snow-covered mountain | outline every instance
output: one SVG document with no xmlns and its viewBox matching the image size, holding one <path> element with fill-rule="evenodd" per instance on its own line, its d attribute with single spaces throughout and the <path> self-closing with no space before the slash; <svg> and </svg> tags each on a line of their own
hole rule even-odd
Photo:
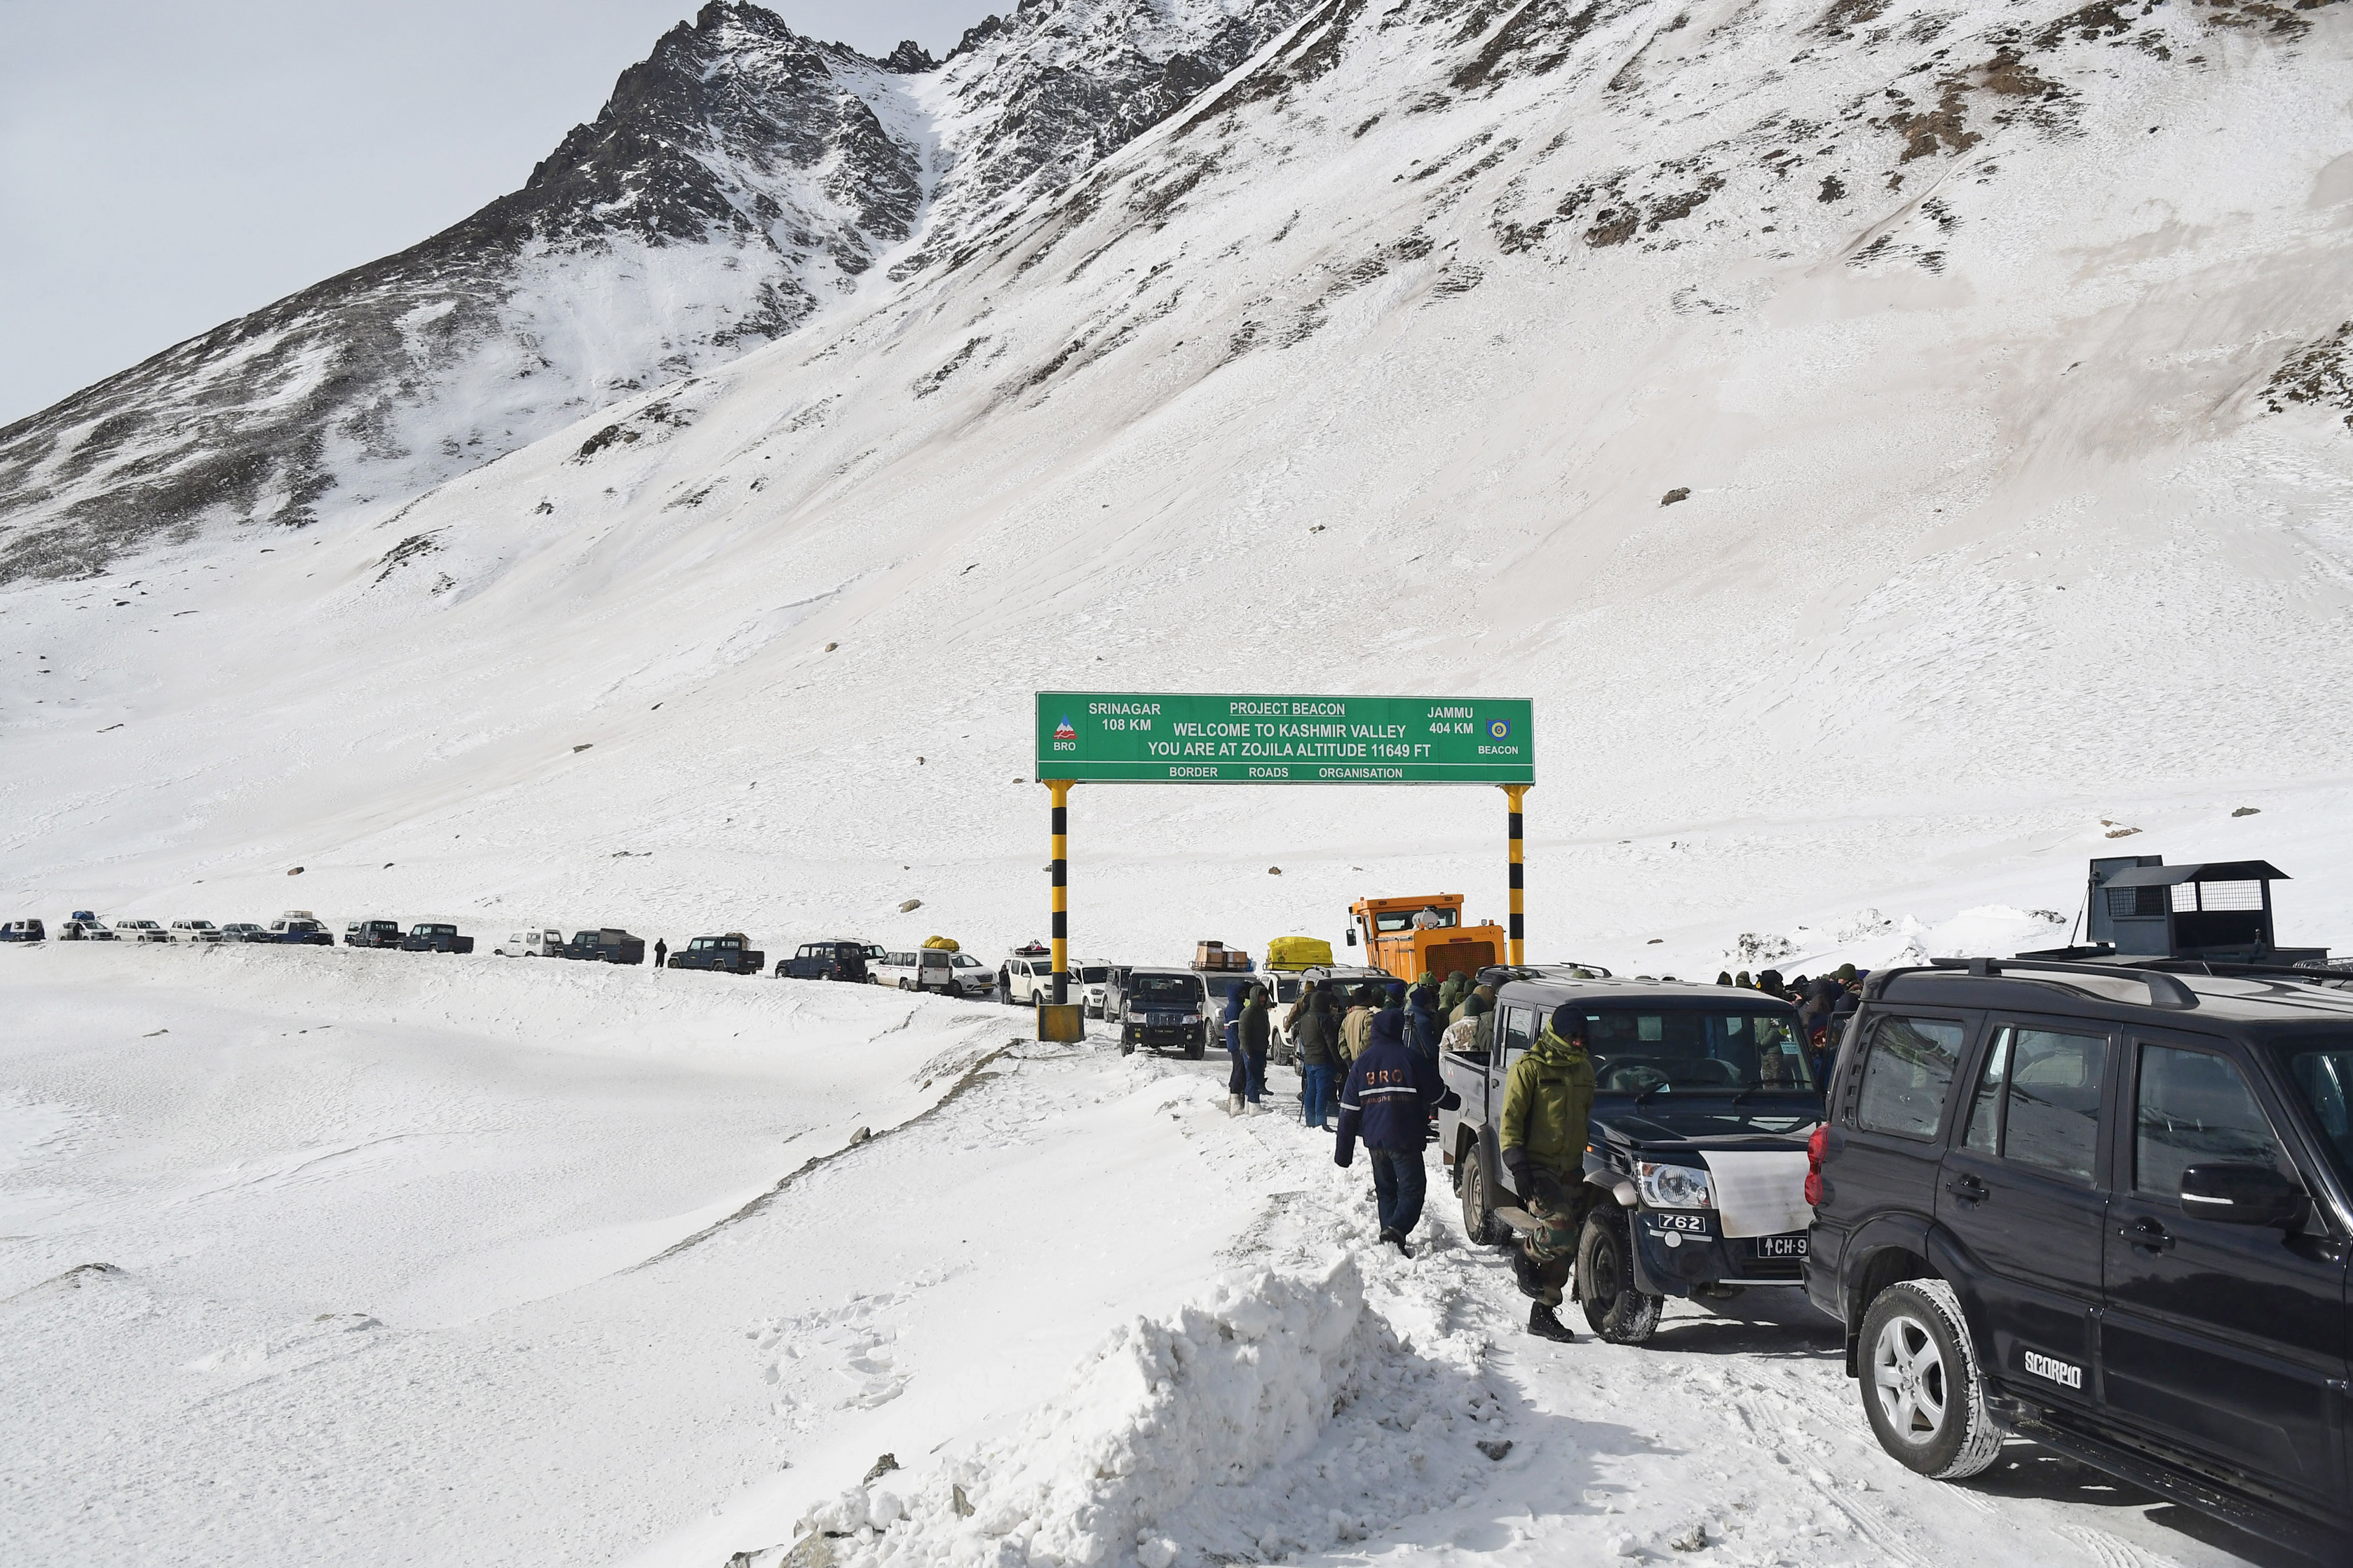
<svg viewBox="0 0 2353 1568">
<path fill-rule="evenodd" d="M 1043 687 L 1492 691 L 1539 699 L 1529 908 L 1542 952 L 1658 934 L 1666 953 L 1877 905 L 1939 918 L 1989 898 L 2060 908 L 2107 834 L 2138 826 L 2133 848 L 2295 858 L 2316 919 L 2353 903 L 2327 891 L 2353 747 L 2312 706 L 2353 653 L 2353 399 L 2345 356 L 2353 194 L 2353 8 L 1635 0 L 1317 0 L 1287 25 L 1240 0 L 1031 5 L 937 70 L 894 79 L 933 139 L 931 203 L 855 296 L 774 343 L 638 394 L 403 504 L 284 531 L 212 534 L 85 582 L 19 582 L 0 603 L 12 665 L 1 848 L 21 898 L 274 903 L 297 864 L 312 905 L 590 912 L 672 932 L 719 911 L 758 931 L 1029 936 L 1043 812 L 1027 778 L 1028 693 Z M 1497 799 L 1410 791 L 1232 795 L 1082 791 L 1072 917 L 1085 952 L 1323 930 L 1370 877 L 1501 893 Z M 1271 30 L 1233 69 L 1060 186 L 1094 144 L 1008 129 L 1024 103 L 1088 124 L 1073 60 L 1124 83 L 1229 26 Z"/>
<path fill-rule="evenodd" d="M 727 360 L 797 329 L 922 231 L 942 251 L 994 205 L 1056 189 L 1245 58 L 1299 1 L 1092 0 L 1026 8 L 973 29 L 943 70 L 912 42 L 881 61 L 801 37 L 759 5 L 715 0 L 623 75 L 599 118 L 575 130 L 520 189 L 413 248 L 342 275 L 174 348 L 0 432 L 0 576 L 82 574 L 146 543 L 228 524 L 294 526 L 393 509 L 432 485 L 545 435 L 619 397 Z"/>
</svg>

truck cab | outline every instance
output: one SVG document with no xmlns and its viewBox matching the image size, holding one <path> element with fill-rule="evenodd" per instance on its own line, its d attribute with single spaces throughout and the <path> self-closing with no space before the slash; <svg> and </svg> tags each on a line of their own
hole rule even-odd
<svg viewBox="0 0 2353 1568">
<path fill-rule="evenodd" d="M 1520 1203 L 1501 1164 L 1501 1123 L 1507 1076 L 1563 1003 L 1577 1005 L 1587 1018 L 1596 1091 L 1583 1164 L 1588 1208 L 1575 1266 L 1577 1298 L 1595 1332 L 1614 1342 L 1639 1343 L 1655 1331 L 1666 1296 L 1725 1299 L 1748 1288 L 1801 1289 L 1811 1212 L 1804 1198 L 1809 1138 L 1822 1119 L 1823 1103 L 1791 1005 L 1745 988 L 1628 980 L 1524 969 L 1501 972 L 1492 1049 L 1443 1053 L 1440 1075 L 1461 1103 L 1440 1113 L 1440 1149 L 1461 1199 L 1466 1235 L 1480 1244 L 1506 1240 L 1497 1210 Z"/>
<path fill-rule="evenodd" d="M 1351 905 L 1347 945 L 1363 945 L 1369 963 L 1410 984 L 1427 973 L 1442 980 L 1457 971 L 1472 976 L 1500 963 L 1509 951 L 1504 929 L 1491 922 L 1473 926 L 1464 925 L 1464 898 L 1457 893 L 1429 896 L 1360 900 Z"/>
</svg>

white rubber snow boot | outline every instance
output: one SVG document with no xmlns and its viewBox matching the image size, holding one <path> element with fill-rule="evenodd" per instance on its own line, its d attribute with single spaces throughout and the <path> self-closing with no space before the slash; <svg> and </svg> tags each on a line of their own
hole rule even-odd
<svg viewBox="0 0 2353 1568">
<path fill-rule="evenodd" d="M 1227 1109 L 1229 1116 L 1238 1116 L 1242 1113 L 1244 1105 L 1243 1097 L 1238 1094 L 1229 1094 L 1227 1103 Z"/>
</svg>

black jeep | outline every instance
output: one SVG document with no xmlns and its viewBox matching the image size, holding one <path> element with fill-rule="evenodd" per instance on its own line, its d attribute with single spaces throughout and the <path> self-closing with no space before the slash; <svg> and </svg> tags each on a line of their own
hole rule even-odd
<svg viewBox="0 0 2353 1568">
<path fill-rule="evenodd" d="M 376 949 L 400 949 L 406 933 L 396 920 L 369 920 L 352 921 L 347 924 L 343 939 L 344 944 L 353 947 Z"/>
<path fill-rule="evenodd" d="M 1498 985 L 1493 1049 L 1445 1052 L 1440 1075 L 1461 1103 L 1440 1113 L 1440 1144 L 1460 1195 L 1466 1235 L 1482 1245 L 1508 1239 L 1495 1210 L 1520 1201 L 1506 1186 L 1499 1138 L 1507 1074 L 1562 1004 L 1573 1003 L 1586 1015 L 1596 1091 L 1584 1163 L 1587 1210 L 1575 1266 L 1576 1295 L 1593 1331 L 1616 1343 L 1641 1342 L 1657 1329 L 1666 1296 L 1726 1300 L 1751 1287 L 1798 1288 L 1806 1249 L 1806 1141 L 1823 1113 L 1792 1005 L 1753 990 L 1613 977 L 1596 966 L 1490 971 L 1482 977 Z"/>
<path fill-rule="evenodd" d="M 780 959 L 775 969 L 776 977 L 822 980 L 864 984 L 870 979 L 867 963 L 867 943 L 849 940 L 833 940 L 802 944 L 792 957 Z"/>
<path fill-rule="evenodd" d="M 762 951 L 751 949 L 744 933 L 733 932 L 723 935 L 695 937 L 686 949 L 669 954 L 666 967 L 680 970 L 707 970 L 742 974 L 759 974 L 765 960 Z"/>
<path fill-rule="evenodd" d="M 436 922 L 422 922 L 414 925 L 398 945 L 403 952 L 471 954 L 475 949 L 473 937 L 460 935 L 454 925 Z"/>
<path fill-rule="evenodd" d="M 628 965 L 641 964 L 645 962 L 646 944 L 643 939 L 617 927 L 576 931 L 560 952 L 560 956 L 571 960 Z"/>
<path fill-rule="evenodd" d="M 1957 1479 L 1991 1465 L 2005 1432 L 2028 1437 L 2159 1494 L 2335 1563 L 2348 1558 L 2348 1260 L 2353 1250 L 2353 997 L 2329 987 L 2344 975 L 2164 960 L 2142 966 L 2041 959 L 1974 959 L 1873 973 L 1847 1033 L 1807 1184 L 1816 1212 L 1806 1279 L 1810 1299 L 1845 1323 L 1849 1362 L 1872 1426 L 1890 1455 L 1922 1475 Z"/>
</svg>

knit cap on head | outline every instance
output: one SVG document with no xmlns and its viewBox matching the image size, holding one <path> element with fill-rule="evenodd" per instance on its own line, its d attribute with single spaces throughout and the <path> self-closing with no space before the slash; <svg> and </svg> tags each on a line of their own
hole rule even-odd
<svg viewBox="0 0 2353 1568">
<path fill-rule="evenodd" d="M 1576 1003 L 1564 1003 L 1556 1008 L 1550 1022 L 1551 1031 L 1565 1041 L 1581 1040 L 1587 1037 L 1588 1027 L 1586 1016 Z"/>
</svg>

